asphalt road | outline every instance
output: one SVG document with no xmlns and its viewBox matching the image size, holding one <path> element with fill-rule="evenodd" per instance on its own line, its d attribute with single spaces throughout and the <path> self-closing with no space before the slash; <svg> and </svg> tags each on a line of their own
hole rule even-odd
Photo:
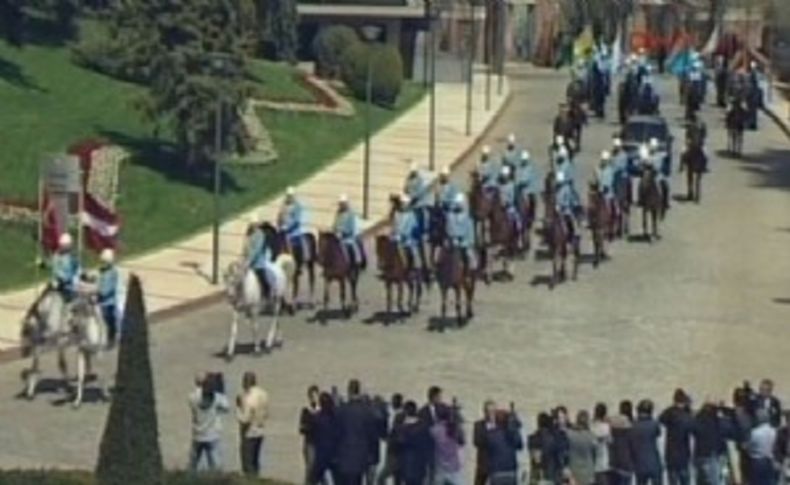
<svg viewBox="0 0 790 485">
<path fill-rule="evenodd" d="M 271 396 L 272 412 L 265 449 L 266 475 L 297 481 L 302 475 L 297 419 L 308 384 L 344 386 L 349 377 L 359 377 L 368 390 L 386 395 L 398 390 L 422 402 L 428 385 L 438 383 L 463 402 L 468 420 L 476 418 L 483 399 L 492 398 L 504 405 L 513 400 L 531 429 L 536 411 L 562 402 L 574 411 L 602 399 L 614 406 L 618 399 L 651 397 L 664 406 L 677 385 L 687 386 L 697 402 L 708 396 L 727 398 L 731 387 L 745 378 L 776 377 L 779 395 L 787 395 L 790 343 L 786 325 L 790 316 L 790 259 L 785 256 L 790 238 L 790 146 L 785 136 L 764 117 L 759 133 L 747 133 L 744 160 L 714 156 L 711 173 L 704 181 L 702 205 L 675 202 L 661 230 L 663 238 L 654 244 L 620 241 L 609 249 L 613 259 L 596 270 L 584 263 L 579 278 L 550 292 L 543 283 L 550 270 L 549 262 L 531 258 L 515 265 L 516 281 L 483 287 L 478 291 L 477 318 L 465 329 L 438 334 L 425 331 L 429 321 L 438 311 L 438 294 L 431 294 L 421 314 L 402 325 L 388 326 L 364 322 L 384 308 L 383 286 L 368 274 L 361 286 L 361 313 L 352 321 L 331 320 L 326 326 L 311 322 L 307 311 L 284 321 L 285 347 L 259 358 L 243 354 L 230 365 L 215 356 L 225 342 L 230 310 L 221 304 L 167 321 L 153 329 L 152 340 L 161 443 L 167 465 L 184 467 L 189 443 L 189 415 L 185 400 L 197 370 L 222 370 L 235 394 L 243 370 L 255 369 Z M 0 467 L 93 467 L 108 405 L 88 401 L 79 411 L 56 404 L 60 395 L 46 391 L 33 404 L 19 399 L 21 362 L 12 362 L 0 371 Z M 567 81 L 566 74 L 518 69 L 512 71 L 513 101 L 486 141 L 498 147 L 512 130 L 544 168 L 552 118 Z M 585 181 L 617 127 L 609 122 L 592 121 L 584 136 L 584 150 L 577 163 Z M 662 82 L 663 106 L 678 139 L 682 140 L 674 82 Z M 706 106 L 704 115 L 709 127 L 709 146 L 713 152 L 726 144 L 719 110 Z M 236 427 L 229 416 L 225 432 L 226 468 L 237 470 Z M 467 161 L 456 176 L 463 178 L 476 156 Z M 56 376 L 52 359 L 44 360 L 50 376 Z M 676 174 L 673 191 L 686 191 Z M 242 341 L 250 336 L 247 328 L 240 328 Z"/>
</svg>

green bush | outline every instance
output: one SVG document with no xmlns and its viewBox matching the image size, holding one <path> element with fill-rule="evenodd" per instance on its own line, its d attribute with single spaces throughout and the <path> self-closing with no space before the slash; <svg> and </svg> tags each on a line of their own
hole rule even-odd
<svg viewBox="0 0 790 485">
<path fill-rule="evenodd" d="M 314 54 L 317 62 L 318 74 L 323 77 L 330 78 L 336 78 L 340 77 L 343 57 L 347 49 L 360 43 L 359 38 L 355 30 L 347 26 L 341 25 L 333 25 L 322 29 L 315 38 L 313 44 Z"/>
<path fill-rule="evenodd" d="M 369 45 L 359 43 L 347 49 L 343 57 L 342 78 L 354 97 L 362 100 L 366 100 L 366 95 L 368 68 L 370 68 L 372 98 L 374 103 L 385 106 L 392 106 L 396 102 L 403 83 L 403 62 L 399 51 L 392 45 L 379 44 Z M 369 57 L 372 64 L 368 66 Z"/>
<path fill-rule="evenodd" d="M 0 484 L 5 485 L 96 485 L 97 481 L 91 473 L 82 471 L 40 470 L 10 470 L 8 471 L 0 471 Z M 237 474 L 193 474 L 181 471 L 172 471 L 165 474 L 165 485 L 288 485 L 269 480 L 245 477 Z"/>
</svg>

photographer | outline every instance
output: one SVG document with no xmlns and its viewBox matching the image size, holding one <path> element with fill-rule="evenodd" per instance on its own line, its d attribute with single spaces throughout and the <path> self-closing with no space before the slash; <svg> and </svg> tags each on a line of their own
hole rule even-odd
<svg viewBox="0 0 790 485">
<path fill-rule="evenodd" d="M 429 428 L 434 445 L 434 460 L 435 468 L 432 483 L 439 485 L 460 485 L 462 481 L 462 472 L 461 449 L 464 444 L 464 438 L 462 430 L 462 419 L 457 402 L 454 398 L 452 407 L 444 406 L 437 408 L 436 422 Z"/>
<path fill-rule="evenodd" d="M 222 426 L 221 416 L 229 411 L 228 401 L 224 394 L 224 380 L 221 374 L 209 373 L 195 383 L 199 385 L 190 395 L 188 400 L 192 417 L 192 443 L 190 454 L 189 469 L 194 472 L 198 470 L 202 455 L 206 456 L 207 466 L 210 471 L 220 470 L 220 449 Z"/>
</svg>

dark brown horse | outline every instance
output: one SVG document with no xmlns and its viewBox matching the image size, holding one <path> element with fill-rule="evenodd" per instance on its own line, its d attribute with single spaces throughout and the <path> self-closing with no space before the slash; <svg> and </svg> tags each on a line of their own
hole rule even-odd
<svg viewBox="0 0 790 485">
<path fill-rule="evenodd" d="M 299 293 L 301 276 L 306 268 L 308 279 L 310 297 L 309 301 L 312 306 L 315 300 L 315 267 L 317 260 L 317 241 L 315 237 L 312 233 L 308 233 L 302 236 L 306 239 L 307 254 L 303 254 L 303 250 L 301 245 L 291 247 L 286 236 L 282 231 L 278 231 L 275 226 L 267 222 L 263 223 L 261 227 L 264 233 L 266 240 L 272 251 L 272 255 L 275 260 L 281 253 L 288 253 L 292 255 L 296 264 L 296 272 L 292 284 L 292 301 L 296 304 Z"/>
<path fill-rule="evenodd" d="M 487 252 L 492 249 L 491 253 L 493 258 L 499 257 L 503 263 L 503 270 L 502 274 L 508 279 L 512 279 L 513 275 L 510 269 L 510 261 L 518 251 L 518 243 L 521 235 L 516 231 L 515 224 L 508 215 L 506 207 L 501 202 L 498 196 L 495 196 L 490 218 L 488 243 L 485 246 Z"/>
<path fill-rule="evenodd" d="M 410 262 L 408 256 L 401 251 L 396 242 L 385 235 L 381 235 L 376 238 L 376 250 L 377 260 L 380 277 L 385 283 L 387 298 L 387 314 L 391 316 L 392 306 L 392 289 L 394 285 L 397 289 L 397 303 L 400 316 L 410 313 L 419 311 L 422 289 L 421 278 L 414 266 L 416 262 Z M 407 286 L 408 292 L 408 312 L 403 309 L 403 286 Z"/>
<path fill-rule="evenodd" d="M 663 198 L 660 185 L 657 178 L 656 170 L 650 164 L 644 164 L 641 171 L 641 176 L 638 189 L 639 204 L 642 209 L 643 233 L 645 238 L 650 242 L 655 238 L 659 238 L 658 223 L 662 216 L 663 208 Z M 652 231 L 648 232 L 648 218 L 650 218 Z"/>
<path fill-rule="evenodd" d="M 455 298 L 456 318 L 457 327 L 461 327 L 464 323 L 464 319 L 472 319 L 474 315 L 473 308 L 473 303 L 475 288 L 475 276 L 468 266 L 464 264 L 464 255 L 462 249 L 446 245 L 439 249 L 435 265 L 436 277 L 441 294 L 441 319 L 446 319 L 446 310 L 449 290 L 453 290 Z M 466 307 L 465 314 L 462 314 L 462 291 L 465 298 Z"/>
<path fill-rule="evenodd" d="M 628 234 L 630 230 L 630 213 L 633 195 L 632 192 L 632 183 L 630 175 L 625 168 L 625 172 L 620 174 L 615 179 L 613 190 L 614 190 L 614 201 L 612 213 L 613 230 L 619 238 Z"/>
<path fill-rule="evenodd" d="M 482 178 L 480 174 L 477 170 L 473 170 L 470 175 L 471 179 L 470 190 L 468 198 L 470 213 L 473 219 L 475 227 L 475 239 L 479 242 L 481 246 L 485 246 L 485 238 L 487 235 L 487 228 L 491 215 L 493 207 L 493 202 L 492 197 L 486 194 L 482 185 Z"/>
<path fill-rule="evenodd" d="M 318 262 L 323 267 L 324 288 L 323 309 L 327 312 L 330 298 L 330 287 L 333 282 L 337 282 L 339 286 L 341 308 L 347 319 L 358 310 L 357 285 L 359 277 L 360 268 L 350 260 L 340 240 L 333 232 L 320 232 L 318 242 Z M 348 282 L 351 294 L 351 306 L 346 306 L 346 286 Z"/>
<path fill-rule="evenodd" d="M 593 266 L 597 267 L 603 259 L 607 258 L 605 247 L 605 242 L 607 238 L 611 241 L 612 237 L 611 215 L 608 201 L 607 201 L 602 192 L 598 183 L 594 182 L 590 184 L 588 196 L 588 208 L 587 217 L 593 245 Z"/>
<path fill-rule="evenodd" d="M 559 281 L 566 279 L 566 263 L 568 255 L 569 246 L 574 257 L 572 278 L 576 280 L 578 273 L 578 268 L 580 261 L 580 247 L 570 229 L 571 225 L 557 210 L 556 203 L 556 192 L 553 180 L 554 175 L 551 171 L 546 178 L 544 197 L 545 212 L 544 231 L 544 240 L 548 248 L 552 262 L 552 276 L 548 288 L 553 289 Z"/>
<path fill-rule="evenodd" d="M 680 160 L 680 171 L 686 170 L 687 177 L 687 200 L 700 203 L 701 199 L 701 181 L 707 161 L 707 157 L 703 149 L 699 147 L 689 147 L 682 154 Z"/>
<path fill-rule="evenodd" d="M 520 236 L 521 239 L 520 244 L 523 251 L 528 254 L 531 248 L 531 234 L 536 216 L 537 206 L 537 201 L 534 194 L 520 194 L 517 201 L 522 222 L 522 230 Z"/>
</svg>

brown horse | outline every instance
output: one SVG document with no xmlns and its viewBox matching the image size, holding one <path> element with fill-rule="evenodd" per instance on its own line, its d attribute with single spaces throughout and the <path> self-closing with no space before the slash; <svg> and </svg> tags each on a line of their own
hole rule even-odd
<svg viewBox="0 0 790 485">
<path fill-rule="evenodd" d="M 261 227 L 265 236 L 266 242 L 270 247 L 272 251 L 272 256 L 275 260 L 281 253 L 287 253 L 292 254 L 296 265 L 296 272 L 292 284 L 292 302 L 296 305 L 300 287 L 300 280 L 305 268 L 307 272 L 310 297 L 309 301 L 311 306 L 315 300 L 315 265 L 317 261 L 317 242 L 315 237 L 312 233 L 308 233 L 301 237 L 306 238 L 307 254 L 303 254 L 302 247 L 298 245 L 294 247 L 290 245 L 285 234 L 281 231 L 277 230 L 275 226 L 265 221 Z"/>
<path fill-rule="evenodd" d="M 663 211 L 663 198 L 655 169 L 650 164 L 645 164 L 642 168 L 638 191 L 639 199 L 639 204 L 642 209 L 643 231 L 644 237 L 650 242 L 655 238 L 659 238 L 658 227 L 658 222 Z M 648 233 L 648 217 L 650 218 L 652 230 Z"/>
<path fill-rule="evenodd" d="M 464 323 L 464 319 L 469 320 L 474 317 L 473 303 L 475 288 L 475 276 L 468 266 L 464 264 L 464 257 L 462 248 L 446 246 L 439 248 L 435 266 L 436 277 L 441 293 L 441 319 L 446 319 L 446 311 L 449 289 L 453 290 L 455 297 L 456 319 L 457 326 L 461 327 Z M 465 317 L 462 313 L 462 289 L 465 296 L 466 309 Z"/>
<path fill-rule="evenodd" d="M 698 147 L 690 147 L 685 150 L 681 156 L 680 161 L 680 171 L 686 170 L 687 176 L 687 200 L 700 203 L 701 199 L 701 181 L 707 161 L 707 157 L 702 148 Z"/>
<path fill-rule="evenodd" d="M 613 231 L 620 237 L 628 234 L 630 230 L 630 213 L 632 201 L 632 183 L 630 173 L 626 172 L 615 178 L 614 188 L 614 200 L 612 214 Z"/>
<path fill-rule="evenodd" d="M 387 298 L 387 314 L 391 316 L 392 304 L 392 286 L 397 287 L 397 304 L 400 315 L 418 312 L 422 291 L 421 277 L 414 268 L 414 262 L 409 263 L 409 257 L 401 251 L 396 242 L 385 235 L 381 235 L 376 238 L 376 250 L 378 266 L 381 278 L 385 283 Z M 403 288 L 405 284 L 408 289 L 408 300 L 409 312 L 405 311 L 403 307 Z"/>
<path fill-rule="evenodd" d="M 318 242 L 318 261 L 323 269 L 324 287 L 323 310 L 327 312 L 330 298 L 330 287 L 333 281 L 338 282 L 342 310 L 348 318 L 358 310 L 357 285 L 360 272 L 360 268 L 350 260 L 340 240 L 333 232 L 320 232 Z M 346 283 L 348 283 L 351 293 L 351 306 L 346 306 Z"/>
<path fill-rule="evenodd" d="M 487 249 L 493 248 L 492 256 L 501 258 L 503 265 L 503 270 L 502 274 L 508 279 L 512 279 L 513 275 L 510 269 L 510 261 L 518 251 L 518 243 L 520 236 L 516 230 L 515 225 L 508 215 L 506 208 L 497 195 L 495 197 L 490 219 L 488 244 L 484 246 Z"/>
<path fill-rule="evenodd" d="M 612 236 L 611 227 L 611 217 L 609 204 L 602 192 L 598 183 L 594 182 L 590 184 L 588 196 L 588 211 L 587 215 L 589 228 L 591 232 L 591 239 L 593 243 L 593 267 L 597 267 L 603 259 L 608 258 L 605 249 L 605 240 L 608 238 L 611 242 Z"/>
<path fill-rule="evenodd" d="M 531 234 L 536 215 L 537 207 L 537 202 L 534 194 L 520 194 L 518 197 L 518 203 L 520 215 L 522 219 L 522 230 L 520 236 L 521 240 L 520 245 L 525 254 L 528 254 L 531 248 Z"/>
<path fill-rule="evenodd" d="M 544 240 L 548 248 L 552 262 L 552 276 L 548 287 L 552 290 L 558 282 L 566 278 L 566 263 L 568 256 L 568 247 L 570 246 L 574 259 L 572 278 L 576 280 L 581 257 L 579 245 L 570 229 L 571 225 L 556 209 L 556 192 L 553 182 L 553 175 L 547 175 L 544 196 L 545 211 Z"/>
<path fill-rule="evenodd" d="M 493 207 L 493 200 L 489 195 L 485 194 L 482 184 L 482 178 L 480 174 L 477 170 L 473 170 L 470 175 L 471 178 L 470 191 L 468 198 L 469 202 L 470 213 L 473 219 L 475 226 L 475 239 L 479 242 L 482 247 L 485 243 L 485 238 L 487 234 L 487 225 L 490 219 Z"/>
</svg>

